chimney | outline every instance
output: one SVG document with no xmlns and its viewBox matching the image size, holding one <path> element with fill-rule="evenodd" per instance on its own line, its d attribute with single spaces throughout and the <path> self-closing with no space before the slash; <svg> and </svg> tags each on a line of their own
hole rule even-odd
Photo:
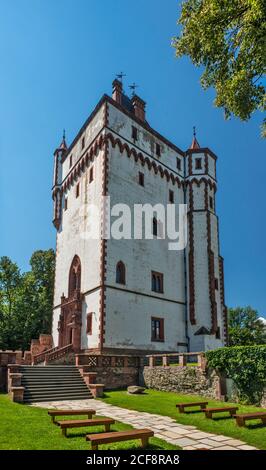
<svg viewBox="0 0 266 470">
<path fill-rule="evenodd" d="M 136 95 L 134 95 L 131 100 L 134 109 L 134 113 L 136 117 L 142 121 L 145 121 L 145 108 L 146 104 L 141 98 Z"/>
<path fill-rule="evenodd" d="M 117 102 L 117 103 L 121 105 L 122 103 L 122 82 L 117 79 L 116 78 L 113 82 L 113 89 L 112 96 L 113 100 Z"/>
</svg>

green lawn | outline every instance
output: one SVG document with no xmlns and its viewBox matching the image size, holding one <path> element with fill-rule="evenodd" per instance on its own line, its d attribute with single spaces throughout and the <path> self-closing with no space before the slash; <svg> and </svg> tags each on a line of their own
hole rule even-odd
<svg viewBox="0 0 266 470">
<path fill-rule="evenodd" d="M 128 395 L 126 391 L 116 391 L 106 392 L 102 401 L 125 408 L 135 410 L 148 412 L 156 414 L 168 416 L 174 418 L 179 423 L 190 425 L 194 425 L 199 429 L 208 432 L 224 435 L 242 440 L 249 444 L 261 449 L 266 449 L 266 426 L 262 426 L 259 421 L 248 421 L 248 428 L 239 428 L 236 424 L 234 419 L 228 418 L 221 414 L 214 416 L 214 420 L 206 419 L 204 413 L 194 412 L 187 414 L 180 414 L 177 410 L 175 405 L 182 402 L 201 401 L 204 397 L 200 396 L 182 395 L 170 392 L 163 392 L 152 390 L 148 390 L 142 395 Z M 263 409 L 252 406 L 239 405 L 239 412 L 244 412 L 263 411 Z M 208 407 L 226 406 L 231 404 L 208 399 L 209 403 Z"/>
<path fill-rule="evenodd" d="M 99 432 L 103 432 L 103 426 L 91 428 L 78 428 L 68 430 L 69 437 L 62 436 L 61 431 L 59 427 L 51 423 L 51 419 L 48 415 L 46 409 L 32 407 L 11 402 L 7 395 L 0 394 L 0 450 L 90 450 L 90 445 L 85 439 L 85 435 L 89 433 Z M 135 449 L 140 447 L 140 441 L 128 441 L 100 446 L 99 449 Z M 164 449 L 177 449 L 177 447 L 166 442 L 156 438 L 151 438 L 149 449 L 159 450 Z M 117 423 L 110 429 L 118 431 L 129 429 L 132 427 L 122 423 Z M 84 419 L 84 415 L 80 417 L 76 416 L 75 419 Z"/>
</svg>

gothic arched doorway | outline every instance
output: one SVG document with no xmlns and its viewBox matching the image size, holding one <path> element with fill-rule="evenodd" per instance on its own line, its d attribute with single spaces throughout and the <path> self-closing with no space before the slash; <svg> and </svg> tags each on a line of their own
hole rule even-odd
<svg viewBox="0 0 266 470">
<path fill-rule="evenodd" d="M 63 295 L 61 299 L 61 312 L 58 326 L 59 336 L 59 347 L 63 347 L 72 344 L 74 351 L 79 351 L 81 346 L 81 336 L 82 314 L 82 295 L 80 291 L 81 281 L 81 264 L 80 259 L 76 254 L 72 261 L 69 272 L 68 296 L 67 298 Z"/>
</svg>

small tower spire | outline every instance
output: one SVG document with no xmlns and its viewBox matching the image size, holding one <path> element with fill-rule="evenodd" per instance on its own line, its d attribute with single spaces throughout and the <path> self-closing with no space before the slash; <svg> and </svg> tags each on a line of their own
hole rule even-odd
<svg viewBox="0 0 266 470">
<path fill-rule="evenodd" d="M 190 147 L 190 149 L 199 149 L 200 147 L 200 146 L 197 140 L 196 135 L 196 128 L 197 127 L 193 126 L 193 138 L 192 143 Z"/>
<path fill-rule="evenodd" d="M 67 149 L 66 137 L 66 133 L 64 128 L 63 130 L 63 134 L 62 141 L 59 148 L 62 150 L 62 149 L 65 150 Z"/>
</svg>

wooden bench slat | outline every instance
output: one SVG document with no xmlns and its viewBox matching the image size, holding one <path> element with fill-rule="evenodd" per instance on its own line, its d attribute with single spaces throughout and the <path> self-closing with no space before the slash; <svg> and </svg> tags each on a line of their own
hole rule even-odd
<svg viewBox="0 0 266 470">
<path fill-rule="evenodd" d="M 80 415 L 89 413 L 94 414 L 96 414 L 96 411 L 92 409 L 84 409 L 80 410 L 49 410 L 48 413 L 50 416 L 54 416 L 59 415 L 57 416 L 66 415 Z"/>
<path fill-rule="evenodd" d="M 240 417 L 246 419 L 253 419 L 254 416 L 254 419 L 262 417 L 266 417 L 266 412 L 256 412 L 254 413 L 244 413 L 242 414 L 240 413 L 236 415 L 233 416 L 236 417 Z"/>
<path fill-rule="evenodd" d="M 180 406 L 187 407 L 191 406 L 204 405 L 208 404 L 208 401 L 205 401 L 201 402 L 196 402 L 184 403 L 180 403 L 176 404 L 176 407 Z"/>
<path fill-rule="evenodd" d="M 139 430 L 134 429 L 134 430 L 123 431 L 119 432 L 114 432 L 102 433 L 98 435 L 92 434 L 94 435 L 87 435 L 86 440 L 91 442 L 94 449 L 96 450 L 98 445 L 100 444 L 116 442 L 131 440 L 138 439 L 142 439 L 146 446 L 149 438 L 154 436 L 154 432 L 149 429 L 137 429 Z"/>
<path fill-rule="evenodd" d="M 227 407 L 213 408 L 215 407 L 211 408 L 207 408 L 203 410 L 205 411 L 216 412 L 223 412 L 236 410 L 239 408 L 236 406 L 232 407 Z"/>
<path fill-rule="evenodd" d="M 58 421 L 58 424 L 62 427 L 70 428 L 73 427 L 91 426 L 105 424 L 114 424 L 116 420 L 109 418 L 95 418 L 97 419 L 79 420 L 70 420 Z"/>
<path fill-rule="evenodd" d="M 105 431 L 110 431 L 110 425 L 115 423 L 115 420 L 110 418 L 95 418 L 97 419 L 77 420 L 68 420 L 60 421 L 57 423 L 61 428 L 63 436 L 67 436 L 67 429 L 72 428 L 81 427 L 85 427 L 103 425 L 105 426 Z"/>
</svg>

